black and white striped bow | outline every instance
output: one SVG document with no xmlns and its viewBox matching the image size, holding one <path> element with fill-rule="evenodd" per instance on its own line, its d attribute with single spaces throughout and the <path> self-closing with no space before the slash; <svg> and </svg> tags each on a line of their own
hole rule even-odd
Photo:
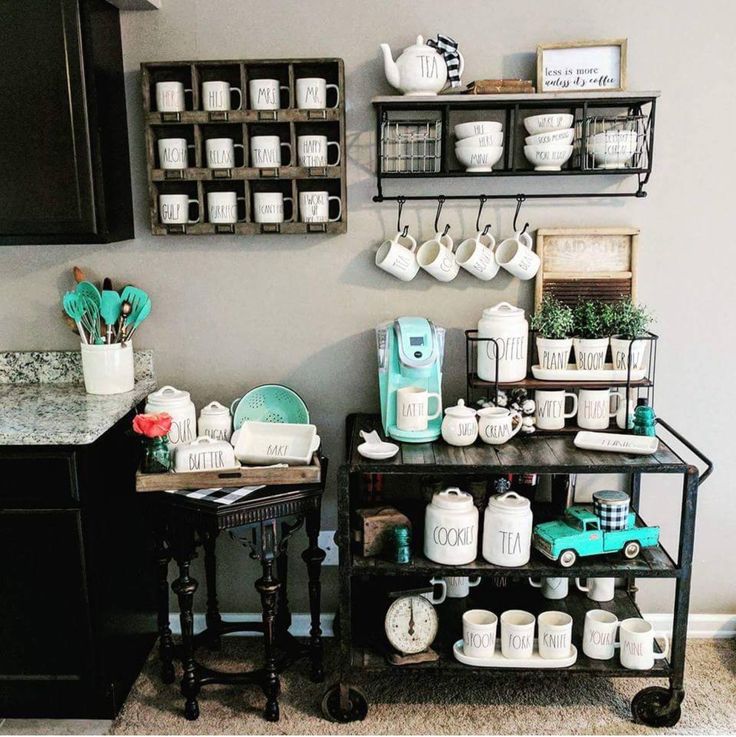
<svg viewBox="0 0 736 737">
<path fill-rule="evenodd" d="M 447 66 L 448 80 L 452 88 L 460 86 L 460 59 L 458 51 L 458 44 L 451 37 L 438 33 L 436 39 L 428 39 L 426 43 L 437 50 L 443 57 Z"/>
</svg>

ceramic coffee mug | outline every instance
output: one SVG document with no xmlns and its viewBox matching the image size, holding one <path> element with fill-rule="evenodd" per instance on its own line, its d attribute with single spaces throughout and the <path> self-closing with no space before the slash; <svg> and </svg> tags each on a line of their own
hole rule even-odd
<svg viewBox="0 0 736 737">
<path fill-rule="evenodd" d="M 488 444 L 497 445 L 505 443 L 517 434 L 522 426 L 522 419 L 520 414 L 501 407 L 488 407 L 478 411 L 479 423 L 479 435 L 482 441 Z"/>
<path fill-rule="evenodd" d="M 242 106 L 242 93 L 240 89 L 236 87 L 231 87 L 229 83 L 224 81 L 208 81 L 202 83 L 202 102 L 204 111 L 222 111 L 239 110 Z M 233 108 L 232 105 L 232 95 L 237 95 L 238 99 L 237 105 Z"/>
<path fill-rule="evenodd" d="M 577 421 L 581 428 L 589 430 L 603 430 L 609 427 L 610 419 L 616 416 L 617 411 L 620 400 L 620 395 L 616 393 L 612 394 L 610 389 L 579 389 Z"/>
<path fill-rule="evenodd" d="M 614 657 L 616 644 L 616 633 L 618 626 L 618 619 L 615 614 L 601 609 L 594 609 L 586 612 L 584 625 L 583 642 L 583 651 L 588 658 L 599 660 L 607 660 Z"/>
<path fill-rule="evenodd" d="M 537 273 L 541 262 L 539 256 L 532 251 L 533 240 L 529 233 L 519 233 L 501 242 L 495 252 L 495 258 L 499 265 L 511 274 L 522 280 L 532 279 Z"/>
<path fill-rule="evenodd" d="M 532 578 L 528 579 L 531 586 L 535 588 L 539 588 L 543 597 L 550 600 L 560 600 L 565 598 L 568 594 L 568 578 L 564 577 L 549 577 L 541 578 L 538 583 Z"/>
<path fill-rule="evenodd" d="M 655 632 L 651 624 L 641 618 L 629 618 L 620 622 L 620 662 L 623 667 L 635 670 L 648 670 L 653 667 L 655 661 L 666 658 L 669 648 L 668 638 L 663 634 L 659 635 L 665 644 L 662 652 L 655 654 L 654 647 Z"/>
<path fill-rule="evenodd" d="M 297 140 L 297 149 L 299 166 L 304 167 L 317 167 L 334 166 L 338 165 L 341 157 L 341 151 L 339 143 L 335 141 L 328 141 L 327 136 L 323 135 L 300 135 Z M 336 148 L 336 156 L 333 162 L 328 162 L 328 153 L 330 145 Z"/>
<path fill-rule="evenodd" d="M 433 588 L 432 592 L 427 592 L 420 594 L 434 605 L 443 604 L 447 596 L 447 583 L 441 578 L 434 577 L 429 581 Z M 436 596 L 435 589 L 438 585 L 440 589 L 440 594 Z"/>
<path fill-rule="evenodd" d="M 199 222 L 199 204 L 197 199 L 191 198 L 185 194 L 163 194 L 159 196 L 159 215 L 162 224 L 171 225 L 193 224 Z M 197 205 L 197 217 L 194 219 L 189 219 L 189 205 Z"/>
<path fill-rule="evenodd" d="M 293 199 L 290 197 L 286 197 L 280 192 L 255 192 L 253 196 L 254 204 L 253 216 L 256 223 L 276 223 L 291 222 L 294 216 L 293 205 Z M 291 213 L 289 219 L 285 218 L 285 203 L 289 202 L 291 209 Z"/>
<path fill-rule="evenodd" d="M 447 598 L 466 598 L 469 594 L 470 588 L 478 586 L 481 582 L 481 577 L 477 577 L 475 580 L 471 581 L 469 577 L 465 576 L 459 577 L 446 577 L 444 578 L 447 588 Z"/>
<path fill-rule="evenodd" d="M 158 145 L 159 165 L 161 169 L 168 170 L 180 170 L 188 168 L 188 149 L 195 146 L 188 144 L 186 139 L 182 138 L 158 139 Z"/>
<path fill-rule="evenodd" d="M 335 108 L 339 106 L 340 98 L 339 87 L 334 84 L 327 84 L 324 78 L 312 77 L 314 78 L 300 78 L 296 80 L 296 100 L 298 109 L 324 109 L 328 107 L 327 102 L 327 91 L 331 89 L 335 91 L 335 104 L 329 107 Z"/>
<path fill-rule="evenodd" d="M 417 260 L 419 266 L 439 281 L 448 282 L 453 280 L 457 275 L 460 268 L 453 253 L 453 241 L 451 237 L 437 232 L 432 238 L 421 245 L 417 253 Z"/>
<path fill-rule="evenodd" d="M 301 221 L 307 223 L 316 223 L 335 222 L 340 220 L 342 216 L 342 203 L 340 197 L 336 196 L 332 196 L 326 191 L 303 191 L 299 193 L 299 204 Z M 337 214 L 333 217 L 329 217 L 329 202 L 337 202 Z"/>
<path fill-rule="evenodd" d="M 238 197 L 235 191 L 226 191 L 222 192 L 209 192 L 207 195 L 207 207 L 208 221 L 213 224 L 232 224 L 239 222 L 237 205 L 238 201 L 246 202 L 244 197 Z"/>
<path fill-rule="evenodd" d="M 158 112 L 183 112 L 185 109 L 185 92 L 191 93 L 192 89 L 185 89 L 184 84 L 180 82 L 169 81 L 156 83 L 155 87 L 156 101 L 156 108 Z"/>
<path fill-rule="evenodd" d="M 493 236 L 479 231 L 474 237 L 464 240 L 458 247 L 455 255 L 458 265 L 484 282 L 490 280 L 498 273 L 499 267 L 494 255 L 495 240 Z"/>
<path fill-rule="evenodd" d="M 536 425 L 538 429 L 547 430 L 556 430 L 563 429 L 565 425 L 565 420 L 574 417 L 578 409 L 578 397 L 573 393 L 562 390 L 536 390 L 534 396 L 536 406 L 535 413 Z M 568 397 L 572 399 L 572 408 L 569 412 L 565 412 L 565 404 Z"/>
<path fill-rule="evenodd" d="M 403 281 L 410 281 L 418 274 L 419 266 L 416 259 L 416 241 L 409 233 L 404 237 L 401 232 L 397 232 L 394 237 L 383 241 L 376 253 L 375 262 L 378 267 L 390 274 Z"/>
<path fill-rule="evenodd" d="M 507 610 L 500 616 L 501 626 L 501 650 L 504 657 L 515 659 L 529 658 L 533 655 L 534 641 L 535 617 L 528 612 L 521 610 Z"/>
<path fill-rule="evenodd" d="M 244 156 L 244 146 L 241 144 L 236 144 L 232 138 L 209 138 L 205 143 L 207 167 L 213 169 L 230 169 L 235 168 L 236 164 L 235 159 L 235 150 L 240 149 Z"/>
<path fill-rule="evenodd" d="M 538 618 L 538 650 L 541 657 L 547 659 L 559 659 L 569 657 L 571 653 L 572 639 L 572 627 L 573 619 L 568 613 L 556 611 L 547 611 L 540 614 Z"/>
<path fill-rule="evenodd" d="M 253 79 L 249 81 L 249 89 L 250 109 L 257 110 L 277 110 L 281 108 L 281 91 L 285 91 L 287 98 L 287 108 L 289 105 L 289 90 L 288 86 L 280 85 L 279 79 L 265 79 Z"/>
<path fill-rule="evenodd" d="M 401 388 L 396 392 L 397 410 L 397 426 L 400 430 L 417 431 L 423 431 L 427 429 L 428 421 L 435 419 L 441 415 L 442 411 L 441 395 L 437 393 L 431 393 L 420 387 L 410 386 Z M 437 411 L 429 415 L 429 402 L 433 397 L 437 402 Z"/>
<path fill-rule="evenodd" d="M 463 651 L 465 655 L 475 657 L 488 658 L 492 657 L 495 649 L 496 632 L 498 620 L 495 614 L 487 610 L 473 609 L 465 612 L 462 617 L 463 627 Z"/>
<path fill-rule="evenodd" d="M 278 135 L 260 135 L 254 136 L 250 139 L 251 167 L 260 168 L 277 168 L 282 166 L 281 148 L 284 147 L 288 150 L 288 160 L 285 166 L 291 166 L 292 154 L 291 143 L 284 141 L 282 142 Z"/>
<path fill-rule="evenodd" d="M 598 577 L 594 577 L 586 579 L 586 585 L 582 585 L 580 577 L 576 579 L 576 585 L 579 590 L 586 593 L 588 598 L 594 601 L 601 602 L 613 601 L 615 593 L 615 578 L 607 577 L 602 578 Z"/>
</svg>

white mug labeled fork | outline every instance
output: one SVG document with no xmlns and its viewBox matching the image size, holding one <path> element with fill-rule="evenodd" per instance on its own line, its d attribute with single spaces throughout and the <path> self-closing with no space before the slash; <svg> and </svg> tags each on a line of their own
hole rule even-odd
<svg viewBox="0 0 736 737">
<path fill-rule="evenodd" d="M 390 274 L 403 281 L 410 281 L 418 274 L 419 267 L 416 257 L 417 242 L 409 233 L 405 237 L 402 232 L 397 232 L 392 238 L 383 241 L 376 252 L 375 262 L 378 267 Z"/>
<path fill-rule="evenodd" d="M 499 244 L 495 252 L 495 258 L 499 265 L 511 274 L 524 281 L 531 279 L 536 275 L 541 262 L 539 257 L 532 249 L 533 241 L 528 232 L 517 232 L 514 236 L 506 239 Z"/>
<path fill-rule="evenodd" d="M 433 237 L 421 245 L 417 253 L 417 261 L 419 266 L 439 281 L 446 282 L 452 281 L 457 275 L 460 269 L 453 251 L 453 239 L 448 235 L 437 232 Z"/>
<path fill-rule="evenodd" d="M 663 639 L 665 644 L 662 652 L 654 653 L 654 642 L 655 634 L 652 625 L 644 619 L 636 618 L 630 618 L 621 621 L 619 630 L 620 638 L 620 661 L 622 666 L 628 669 L 639 670 L 648 670 L 653 667 L 655 661 L 666 658 L 669 648 L 668 638 L 663 634 L 658 635 Z"/>
<path fill-rule="evenodd" d="M 341 153 L 340 144 L 335 141 L 328 141 L 327 135 L 299 135 L 297 141 L 297 153 L 299 166 L 304 167 L 319 167 L 334 166 L 338 165 L 341 157 Z M 336 148 L 336 157 L 334 162 L 330 163 L 328 160 L 328 153 L 330 145 Z"/>
<path fill-rule="evenodd" d="M 479 231 L 476 235 L 461 242 L 455 254 L 457 264 L 474 276 L 484 281 L 491 280 L 498 272 L 500 268 L 495 258 L 493 251 L 495 240 L 491 234 Z"/>
<path fill-rule="evenodd" d="M 287 166 L 291 165 L 292 153 L 291 144 L 288 142 L 282 142 L 278 135 L 260 135 L 252 137 L 250 142 L 251 166 L 257 168 L 277 168 L 282 166 L 281 148 L 284 147 L 289 151 L 289 160 Z"/>
</svg>

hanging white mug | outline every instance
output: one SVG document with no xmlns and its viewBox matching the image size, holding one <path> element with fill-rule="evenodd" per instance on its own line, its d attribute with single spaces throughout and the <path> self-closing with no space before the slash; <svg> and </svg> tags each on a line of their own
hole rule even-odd
<svg viewBox="0 0 736 737">
<path fill-rule="evenodd" d="M 290 142 L 282 142 L 278 135 L 261 135 L 253 136 L 250 141 L 251 167 L 260 168 L 277 168 L 282 166 L 281 148 L 284 147 L 288 150 L 289 156 L 288 162 L 285 165 L 290 167 L 292 158 L 292 151 Z"/>
<path fill-rule="evenodd" d="M 199 203 L 197 199 L 191 198 L 185 194 L 163 194 L 159 196 L 159 213 L 161 222 L 166 225 L 172 225 L 193 224 L 199 222 Z M 189 205 L 197 205 L 197 217 L 194 219 L 189 219 Z"/>
<path fill-rule="evenodd" d="M 298 78 L 296 81 L 296 100 L 298 109 L 324 109 L 328 107 L 327 102 L 327 90 L 331 89 L 335 91 L 336 99 L 334 105 L 329 107 L 335 108 L 339 106 L 340 98 L 339 86 L 333 84 L 328 84 L 324 78 L 312 77 L 314 78 Z"/>
<path fill-rule="evenodd" d="M 501 407 L 488 407 L 478 411 L 479 423 L 479 434 L 482 441 L 488 444 L 498 445 L 505 443 L 517 434 L 522 426 L 522 419 L 520 414 Z"/>
<path fill-rule="evenodd" d="M 498 272 L 500 267 L 496 261 L 493 251 L 495 240 L 491 234 L 479 231 L 474 237 L 462 241 L 458 247 L 455 256 L 458 264 L 472 275 L 484 281 L 492 279 Z"/>
<path fill-rule="evenodd" d="M 244 159 L 244 146 L 241 144 L 236 144 L 232 138 L 211 138 L 206 140 L 205 144 L 207 167 L 213 169 L 230 169 L 235 168 L 236 164 L 235 159 L 235 150 L 240 149 L 243 153 Z"/>
<path fill-rule="evenodd" d="M 495 258 L 499 265 L 511 274 L 522 280 L 532 279 L 538 271 L 541 261 L 538 255 L 532 250 L 533 242 L 532 237 L 527 232 L 518 232 L 512 237 L 506 239 L 500 243 L 495 252 Z"/>
<path fill-rule="evenodd" d="M 667 658 L 669 647 L 668 638 L 663 634 L 658 635 L 664 640 L 664 647 L 661 653 L 655 653 L 654 648 L 655 633 L 651 624 L 641 618 L 629 618 L 620 622 L 620 662 L 623 667 L 635 670 L 650 670 L 654 665 L 654 661 Z"/>
<path fill-rule="evenodd" d="M 161 169 L 168 170 L 178 170 L 187 169 L 189 165 L 188 156 L 188 149 L 195 146 L 188 144 L 186 139 L 182 138 L 167 138 L 158 140 L 159 165 Z"/>
<path fill-rule="evenodd" d="M 531 586 L 535 588 L 539 588 L 543 597 L 550 600 L 560 600 L 565 598 L 568 594 L 568 578 L 564 577 L 542 577 L 538 583 L 532 578 L 528 579 Z"/>
<path fill-rule="evenodd" d="M 565 428 L 565 420 L 574 417 L 578 409 L 578 397 L 573 393 L 562 390 L 536 390 L 534 396 L 536 407 L 535 411 L 536 427 L 542 430 L 558 430 Z M 565 404 L 568 397 L 572 399 L 572 408 L 569 412 L 565 412 Z"/>
<path fill-rule="evenodd" d="M 257 223 L 275 223 L 292 222 L 294 213 L 293 210 L 293 199 L 290 197 L 286 197 L 280 192 L 255 192 L 253 196 L 254 202 L 254 221 Z M 292 209 L 290 217 L 286 220 L 285 215 L 285 203 L 289 203 Z"/>
<path fill-rule="evenodd" d="M 448 588 L 446 582 L 441 578 L 434 577 L 429 581 L 433 588 L 432 592 L 428 592 L 420 594 L 434 605 L 438 605 L 443 603 L 447 596 L 447 592 Z M 441 592 L 439 596 L 435 596 L 434 587 L 439 585 Z"/>
<path fill-rule="evenodd" d="M 587 430 L 604 430 L 609 427 L 610 419 L 616 416 L 621 397 L 616 392 L 612 394 L 610 389 L 579 389 L 577 421 L 580 427 Z"/>
<path fill-rule="evenodd" d="M 468 576 L 452 577 L 446 577 L 444 578 L 447 588 L 447 598 L 466 598 L 469 594 L 470 588 L 478 586 L 482 580 L 480 576 L 476 577 L 472 582 Z"/>
<path fill-rule="evenodd" d="M 231 87 L 229 83 L 224 81 L 208 81 L 202 83 L 202 97 L 203 109 L 206 111 L 222 111 L 239 110 L 242 106 L 242 93 L 240 89 L 236 87 Z M 231 95 L 237 95 L 238 99 L 238 105 L 233 109 Z"/>
<path fill-rule="evenodd" d="M 431 393 L 420 387 L 410 386 L 401 388 L 396 392 L 397 412 L 397 426 L 400 430 L 411 431 L 423 431 L 427 429 L 429 419 L 433 420 L 440 416 L 442 412 L 441 394 L 437 393 Z M 429 403 L 432 398 L 437 399 L 437 410 L 433 414 L 429 414 Z"/>
<path fill-rule="evenodd" d="M 451 281 L 457 276 L 459 269 L 453 250 L 453 239 L 448 235 L 437 232 L 433 237 L 421 245 L 417 253 L 417 261 L 419 266 L 439 281 L 447 282 Z"/>
<path fill-rule="evenodd" d="M 301 221 L 305 223 L 315 223 L 336 222 L 340 220 L 342 216 L 342 203 L 340 197 L 336 196 L 332 196 L 326 191 L 303 191 L 299 193 L 299 204 Z M 337 214 L 333 217 L 329 217 L 329 202 L 337 202 Z"/>
<path fill-rule="evenodd" d="M 592 577 L 585 580 L 587 585 L 583 585 L 580 578 L 576 578 L 576 585 L 579 590 L 586 593 L 588 598 L 594 601 L 601 602 L 613 601 L 615 593 L 615 578 L 609 577 Z"/>
<path fill-rule="evenodd" d="M 375 262 L 378 267 L 390 274 L 403 281 L 410 281 L 418 274 L 419 267 L 416 257 L 416 241 L 409 233 L 405 237 L 401 232 L 397 232 L 394 237 L 383 241 L 376 253 Z"/>
<path fill-rule="evenodd" d="M 279 79 L 265 79 L 250 79 L 249 84 L 250 109 L 257 110 L 277 110 L 281 108 L 281 91 L 285 91 L 287 102 L 287 108 L 290 104 L 289 97 L 289 90 L 288 86 L 280 85 Z"/>
<path fill-rule="evenodd" d="M 335 166 L 339 164 L 341 156 L 340 144 L 336 141 L 328 141 L 327 135 L 299 135 L 297 141 L 297 145 L 298 163 L 300 167 L 318 167 Z M 329 163 L 328 158 L 329 146 L 335 147 L 336 151 L 335 161 Z"/>
<path fill-rule="evenodd" d="M 237 205 L 238 201 L 245 202 L 245 197 L 237 197 L 236 191 L 226 191 L 222 192 L 209 192 L 207 195 L 207 205 L 208 221 L 213 224 L 232 224 L 239 222 Z"/>
<path fill-rule="evenodd" d="M 185 89 L 184 84 L 180 82 L 170 81 L 156 83 L 155 87 L 156 101 L 156 108 L 158 112 L 164 113 L 185 111 L 185 92 L 192 92 L 192 89 Z"/>
</svg>

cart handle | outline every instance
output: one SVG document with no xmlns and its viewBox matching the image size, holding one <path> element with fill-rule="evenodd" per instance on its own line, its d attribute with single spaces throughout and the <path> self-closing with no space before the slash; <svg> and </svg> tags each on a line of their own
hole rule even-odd
<svg viewBox="0 0 736 737">
<path fill-rule="evenodd" d="M 661 418 L 657 416 L 656 422 L 660 424 L 666 429 L 679 441 L 702 461 L 706 465 L 706 469 L 699 477 L 699 485 L 702 485 L 712 473 L 714 469 L 714 463 L 708 458 L 697 448 Z"/>
</svg>

